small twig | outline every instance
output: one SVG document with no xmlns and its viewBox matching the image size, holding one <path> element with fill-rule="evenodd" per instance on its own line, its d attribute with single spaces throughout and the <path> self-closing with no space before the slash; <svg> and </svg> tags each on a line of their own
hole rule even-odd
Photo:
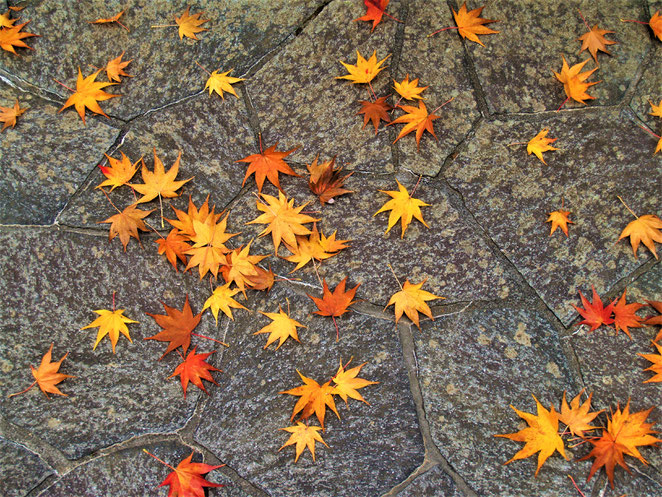
<svg viewBox="0 0 662 497">
<path fill-rule="evenodd" d="M 318 268 L 314 258 L 312 260 L 314 269 L 317 276 L 319 282 L 322 287 L 323 285 L 323 283 L 318 271 Z"/>
<path fill-rule="evenodd" d="M 639 218 L 634 212 L 623 200 L 618 194 L 617 197 L 626 208 L 634 217 L 638 219 Z"/>
<path fill-rule="evenodd" d="M 161 227 L 164 228 L 164 223 L 163 208 L 162 197 L 160 193 L 158 194 L 159 198 L 160 210 L 161 223 Z"/>
<path fill-rule="evenodd" d="M 118 213 L 121 213 L 123 211 L 120 211 L 114 203 L 113 203 L 108 194 L 103 188 L 100 188 L 100 189 L 104 194 L 112 206 L 116 209 Z"/>
</svg>

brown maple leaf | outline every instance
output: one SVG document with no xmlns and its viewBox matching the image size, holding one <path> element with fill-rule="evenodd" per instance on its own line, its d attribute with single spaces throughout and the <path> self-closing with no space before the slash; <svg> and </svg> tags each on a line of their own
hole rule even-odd
<svg viewBox="0 0 662 497">
<path fill-rule="evenodd" d="M 574 222 L 569 219 L 570 211 L 559 210 L 549 213 L 549 217 L 546 222 L 552 222 L 551 226 L 550 237 L 558 227 L 560 228 L 567 237 L 568 235 L 568 224 L 574 224 Z"/>
<path fill-rule="evenodd" d="M 85 110 L 86 108 L 95 113 L 108 117 L 99 106 L 98 102 L 107 100 L 115 97 L 119 97 L 120 95 L 106 93 L 103 89 L 117 83 L 107 82 L 100 82 L 94 81 L 102 69 L 100 69 L 88 76 L 83 78 L 80 68 L 78 68 L 78 74 L 76 86 L 76 90 L 67 100 L 59 112 L 73 105 L 85 124 Z"/>
<path fill-rule="evenodd" d="M 335 318 L 349 311 L 348 307 L 355 303 L 354 298 L 357 289 L 360 285 L 360 283 L 353 288 L 345 291 L 347 279 L 346 276 L 336 287 L 333 292 L 330 291 L 325 280 L 323 280 L 323 294 L 322 298 L 314 297 L 309 294 L 307 294 L 313 301 L 319 310 L 313 313 L 323 316 L 328 316 L 332 317 L 337 333 L 336 341 L 339 341 L 339 329 Z"/>
<path fill-rule="evenodd" d="M 326 162 L 318 163 L 318 157 L 316 157 L 312 163 L 307 166 L 310 176 L 308 185 L 311 191 L 318 196 L 320 203 L 334 203 L 333 197 L 354 192 L 343 188 L 345 180 L 351 176 L 353 171 L 341 177 L 342 168 L 334 169 L 335 157 Z"/>
<path fill-rule="evenodd" d="M 23 29 L 30 21 L 24 23 L 7 27 L 0 28 L 0 48 L 17 55 L 15 48 L 27 48 L 33 51 L 32 47 L 28 46 L 23 40 L 29 37 L 36 37 L 40 36 L 33 33 L 22 31 Z"/>
<path fill-rule="evenodd" d="M 430 133 L 437 139 L 433 126 L 433 120 L 437 119 L 441 117 L 434 114 L 428 114 L 427 108 L 422 100 L 420 99 L 418 108 L 413 106 L 399 105 L 398 107 L 407 112 L 387 125 L 391 125 L 401 123 L 405 123 L 405 125 L 400 131 L 393 143 L 397 142 L 400 138 L 416 130 L 416 135 L 417 149 L 420 148 L 420 140 L 423 134 L 426 130 Z"/>
<path fill-rule="evenodd" d="M 163 330 L 154 336 L 146 337 L 145 340 L 153 339 L 159 341 L 166 342 L 170 342 L 166 350 L 159 360 L 172 351 L 181 346 L 185 354 L 189 348 L 192 333 L 200 321 L 201 317 L 201 313 L 194 316 L 189 303 L 188 294 L 186 298 L 182 311 L 162 303 L 167 314 L 161 315 L 145 313 L 152 317 Z"/>
<path fill-rule="evenodd" d="M 356 115 L 364 114 L 363 118 L 364 122 L 362 128 L 363 130 L 369 122 L 371 120 L 375 130 L 375 136 L 378 132 L 379 122 L 382 120 L 388 123 L 392 121 L 387 111 L 394 109 L 390 104 L 386 102 L 386 97 L 378 97 L 375 102 L 359 100 L 362 105 L 361 109 Z"/>
<path fill-rule="evenodd" d="M 255 173 L 255 180 L 258 187 L 258 192 L 261 192 L 265 179 L 269 180 L 275 186 L 282 191 L 280 186 L 278 173 L 300 177 L 283 159 L 288 155 L 298 149 L 299 146 L 284 152 L 276 151 L 277 143 L 258 154 L 253 154 L 234 162 L 243 162 L 250 163 L 242 184 L 243 187 L 251 174 Z"/>
<path fill-rule="evenodd" d="M 125 72 L 124 69 L 131 63 L 133 59 L 128 61 L 122 61 L 122 58 L 125 52 L 123 51 L 121 55 L 118 57 L 109 61 L 106 65 L 105 70 L 109 81 L 121 82 L 121 76 L 129 77 L 133 77 Z"/>
<path fill-rule="evenodd" d="M 653 341 L 652 344 L 656 347 L 658 354 L 643 354 L 639 353 L 639 355 L 653 364 L 643 371 L 651 371 L 656 374 L 654 376 L 644 381 L 644 383 L 657 382 L 662 382 L 662 346 Z"/>
<path fill-rule="evenodd" d="M 214 466 L 202 463 L 191 463 L 194 452 L 184 459 L 174 468 L 145 449 L 143 451 L 159 461 L 173 470 L 164 480 L 159 486 L 170 486 L 169 490 L 168 497 L 204 497 L 205 494 L 204 487 L 223 487 L 223 485 L 207 481 L 202 475 L 221 467 L 225 464 Z"/>
<path fill-rule="evenodd" d="M 324 428 L 324 418 L 327 405 L 336 415 L 340 419 L 339 415 L 336 409 L 333 394 L 337 393 L 336 388 L 330 385 L 330 381 L 321 385 L 314 380 L 303 375 L 297 369 L 297 372 L 305 384 L 290 390 L 279 392 L 279 394 L 287 394 L 300 397 L 294 408 L 290 421 L 292 421 L 297 414 L 301 411 L 301 419 L 306 419 L 314 413 L 317 417 L 323 430 Z"/>
<path fill-rule="evenodd" d="M 184 393 L 184 399 L 186 397 L 189 381 L 209 395 L 202 381 L 204 379 L 218 385 L 211 375 L 211 371 L 223 372 L 204 361 L 215 352 L 196 354 L 196 346 L 188 354 L 186 358 L 175 369 L 173 373 L 169 378 L 180 375 L 181 383 Z"/>
<path fill-rule="evenodd" d="M 60 391 L 56 385 L 67 378 L 73 378 L 74 376 L 61 373 L 58 372 L 61 365 L 68 355 L 67 352 L 59 361 L 51 362 L 51 356 L 54 344 L 52 343 L 49 349 L 43 356 L 39 367 L 36 369 L 30 365 L 35 380 L 31 385 L 22 391 L 8 395 L 10 397 L 24 393 L 31 389 L 36 383 L 48 399 L 48 393 L 66 396 L 68 395 Z"/>
<path fill-rule="evenodd" d="M 0 131 L 4 131 L 7 127 L 11 126 L 13 129 L 16 124 L 17 117 L 21 116 L 29 108 L 20 108 L 17 98 L 13 107 L 4 107 L 0 106 L 0 122 L 4 124 Z"/>
<path fill-rule="evenodd" d="M 431 311 L 426 302 L 437 299 L 443 299 L 445 298 L 420 289 L 427 279 L 418 284 L 411 284 L 407 279 L 400 291 L 395 293 L 390 299 L 385 308 L 393 304 L 395 311 L 395 322 L 398 322 L 404 312 L 409 319 L 420 329 L 419 318 L 418 312 L 421 312 L 432 320 L 433 318 Z"/>
<path fill-rule="evenodd" d="M 187 242 L 187 238 L 182 235 L 178 230 L 173 228 L 168 234 L 167 238 L 159 238 L 154 241 L 159 245 L 158 253 L 165 256 L 166 258 L 178 273 L 177 260 L 179 259 L 185 266 L 187 263 L 186 251 L 192 247 Z"/>
<path fill-rule="evenodd" d="M 141 173 L 144 184 L 132 184 L 131 186 L 139 193 L 143 195 L 136 203 L 142 203 L 150 201 L 156 198 L 171 198 L 179 196 L 178 189 L 194 177 L 185 180 L 177 181 L 175 179 L 178 173 L 181 156 L 180 150 L 177 158 L 169 170 L 165 172 L 164 166 L 161 160 L 157 157 L 155 147 L 154 150 L 154 171 L 150 172 L 144 164 L 141 169 Z"/>
<path fill-rule="evenodd" d="M 626 293 L 627 289 L 625 289 L 619 301 L 613 306 L 614 320 L 614 324 L 617 331 L 622 330 L 627 334 L 630 339 L 632 339 L 628 327 L 637 328 L 642 327 L 642 323 L 643 319 L 636 315 L 635 312 L 646 305 L 637 303 L 626 304 Z"/>
<path fill-rule="evenodd" d="M 247 275 L 245 279 L 248 286 L 251 289 L 259 291 L 265 291 L 269 292 L 275 283 L 276 277 L 275 273 L 271 270 L 271 266 L 268 270 L 256 265 L 254 267 L 256 274 L 252 275 Z"/>
<path fill-rule="evenodd" d="M 102 188 L 105 186 L 111 186 L 111 193 L 115 188 L 126 184 L 132 179 L 136 172 L 138 164 L 142 162 L 142 158 L 132 164 L 128 157 L 122 152 L 120 152 L 122 156 L 121 160 L 113 158 L 106 154 L 104 154 L 109 162 L 109 166 L 98 166 L 99 168 L 106 178 L 103 182 L 99 184 L 96 188 Z"/>
<path fill-rule="evenodd" d="M 648 214 L 639 217 L 630 223 L 624 228 L 619 237 L 619 241 L 624 238 L 629 237 L 635 258 L 637 258 L 637 250 L 641 242 L 652 252 L 656 259 L 658 258 L 654 241 L 662 244 L 662 220 L 655 215 Z"/>
<path fill-rule="evenodd" d="M 572 434 L 579 437 L 584 438 L 584 431 L 590 431 L 598 428 L 589 424 L 604 410 L 589 413 L 591 406 L 592 392 L 587 399 L 580 407 L 580 402 L 581 396 L 584 391 L 583 389 L 576 397 L 572 399 L 569 406 L 566 400 L 566 393 L 564 390 L 561 409 L 559 416 L 559 420 L 566 425 Z"/>
<path fill-rule="evenodd" d="M 139 243 L 142 246 L 139 236 L 138 230 L 145 231 L 149 231 L 143 220 L 147 216 L 155 210 L 145 211 L 138 209 L 136 204 L 132 204 L 108 219 L 98 223 L 111 223 L 109 234 L 109 242 L 118 235 L 125 251 L 128 243 L 131 237 L 135 238 Z"/>
<path fill-rule="evenodd" d="M 203 13 L 202 11 L 192 15 L 189 14 L 190 6 L 188 6 L 185 12 L 184 12 L 178 17 L 175 16 L 175 21 L 179 27 L 179 31 L 180 41 L 185 36 L 194 40 L 199 40 L 195 34 L 208 30 L 207 28 L 200 28 L 201 25 L 209 21 L 208 19 L 201 19 L 200 17 Z"/>
<path fill-rule="evenodd" d="M 605 34 L 614 33 L 614 31 L 599 29 L 597 24 L 583 35 L 578 38 L 577 41 L 582 41 L 582 45 L 579 53 L 587 49 L 597 64 L 597 52 L 601 51 L 609 55 L 611 55 L 606 46 L 616 44 L 617 42 L 609 40 L 604 37 Z"/>
<path fill-rule="evenodd" d="M 614 323 L 614 319 L 611 316 L 615 302 L 610 303 L 606 308 L 604 306 L 594 287 L 592 285 L 593 297 L 593 301 L 589 303 L 587 299 L 579 292 L 582 304 L 585 308 L 579 308 L 573 304 L 573 306 L 585 320 L 579 322 L 577 326 L 584 324 L 590 325 L 590 333 L 602 325 L 608 325 Z"/>
<path fill-rule="evenodd" d="M 484 7 L 480 7 L 467 12 L 466 0 L 457 12 L 452 8 L 454 18 L 457 25 L 458 31 L 462 38 L 466 38 L 483 46 L 484 45 L 477 35 L 494 34 L 499 32 L 487 27 L 485 24 L 499 21 L 487 19 L 479 17 Z M 428 37 L 432 36 L 438 32 L 453 28 L 443 28 L 428 35 Z"/>
<path fill-rule="evenodd" d="M 557 73 L 553 71 L 557 79 L 564 85 L 564 89 L 567 97 L 572 99 L 582 104 L 586 105 L 585 100 L 592 99 L 596 98 L 585 93 L 590 86 L 600 83 L 601 81 L 586 83 L 585 81 L 598 69 L 597 67 L 589 71 L 581 72 L 582 68 L 590 59 L 574 65 L 570 68 L 562 55 L 563 63 L 561 73 Z"/>
<path fill-rule="evenodd" d="M 116 23 L 121 26 L 128 31 L 130 31 L 128 27 L 123 24 L 119 19 L 124 14 L 125 10 L 123 10 L 113 16 L 108 18 L 100 18 L 93 21 L 88 21 L 89 23 L 98 24 L 103 24 Z"/>
</svg>

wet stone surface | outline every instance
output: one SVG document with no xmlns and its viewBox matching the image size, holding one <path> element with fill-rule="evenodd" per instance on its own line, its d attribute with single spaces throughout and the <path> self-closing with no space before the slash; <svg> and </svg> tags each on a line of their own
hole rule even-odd
<svg viewBox="0 0 662 497">
<path fill-rule="evenodd" d="M 561 113 L 532 122 L 524 120 L 497 121 L 482 124 L 466 149 L 445 173 L 450 184 L 461 194 L 468 209 L 545 302 L 567 326 L 577 314 L 570 304 L 579 304 L 578 291 L 588 295 L 593 284 L 600 295 L 653 256 L 640 247 L 636 260 L 627 239 L 616 243 L 621 232 L 634 218 L 618 199 L 619 194 L 638 215 L 656 212 L 659 206 L 656 197 L 659 187 L 659 160 L 653 156 L 650 140 L 632 121 L 621 117 L 614 111 L 603 111 L 592 114 Z M 508 146 L 511 142 L 528 141 L 543 128 L 550 128 L 549 137 L 558 138 L 554 145 L 563 149 L 545 153 L 546 166 L 533 155 L 526 155 L 526 145 Z M 544 223 L 551 212 L 562 208 L 571 212 L 568 238 L 559 229 L 550 237 L 550 223 Z"/>
<path fill-rule="evenodd" d="M 437 466 L 417 478 L 401 492 L 398 495 L 402 497 L 435 497 L 439 496 L 448 497 L 460 497 L 464 494 L 457 489 L 452 479 Z"/>
<path fill-rule="evenodd" d="M 422 463 L 423 445 L 395 330 L 391 323 L 355 313 L 339 319 L 340 341 L 336 342 L 336 334 L 331 319 L 310 314 L 317 309 L 308 297 L 296 294 L 279 285 L 268 295 L 254 295 L 247 305 L 253 312 L 238 311 L 227 335 L 231 347 L 224 352 L 222 367 L 227 372 L 203 409 L 201 422 L 194 436 L 195 440 L 211 450 L 245 478 L 274 496 L 289 495 L 335 496 L 341 494 L 381 495 L 402 481 Z M 288 439 L 288 434 L 278 430 L 292 424 L 289 419 L 298 397 L 277 393 L 302 384 L 296 371 L 321 383 L 329 380 L 338 370 L 339 360 L 345 362 L 351 358 L 350 368 L 366 362 L 358 377 L 380 382 L 359 390 L 370 405 L 350 399 L 348 407 L 338 398 L 336 404 L 341 420 L 327 408 L 323 437 L 329 448 L 316 442 L 316 463 L 307 451 L 294 464 L 294 447 L 279 449 Z M 291 317 L 308 328 L 299 328 L 300 344 L 289 338 L 277 351 L 274 344 L 264 351 L 266 335 L 252 335 L 272 321 L 255 311 L 278 312 L 278 304 L 286 310 L 289 302 Z M 312 425 L 320 425 L 314 415 L 310 420 Z"/>
<path fill-rule="evenodd" d="M 29 491 L 42 481 L 53 472 L 48 465 L 41 460 L 38 456 L 21 446 L 1 438 L 0 439 L 0 495 L 7 497 L 18 497 L 26 495 Z M 20 460 L 20 464 L 15 463 Z"/>
</svg>

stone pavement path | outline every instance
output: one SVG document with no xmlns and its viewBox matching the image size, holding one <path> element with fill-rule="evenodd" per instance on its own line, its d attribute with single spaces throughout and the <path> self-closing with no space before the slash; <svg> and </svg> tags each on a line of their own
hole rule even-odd
<svg viewBox="0 0 662 497">
<path fill-rule="evenodd" d="M 359 0 L 191 1 L 191 10 L 211 20 L 197 42 L 179 40 L 175 28 L 151 29 L 150 24 L 167 24 L 188 6 L 185 1 L 21 1 L 30 32 L 41 34 L 16 56 L 0 52 L 0 105 L 29 107 L 16 126 L 0 134 L 0 469 L 0 496 L 115 496 L 167 495 L 158 485 L 170 471 L 142 452 L 143 447 L 174 465 L 192 452 L 209 464 L 227 464 L 207 477 L 226 486 L 208 490 L 208 496 L 577 496 L 569 473 L 587 496 L 662 496 L 662 454 L 658 448 L 642 448 L 648 467 L 628 457 L 632 475 L 617 467 L 614 491 L 602 471 L 586 483 L 591 463 L 551 457 L 535 478 L 536 457 L 504 465 L 523 445 L 492 436 L 524 427 L 509 405 L 535 413 L 533 396 L 558 408 L 564 390 L 573 396 L 586 387 L 597 409 L 614 409 L 630 400 L 633 412 L 656 406 L 648 419 L 662 427 L 660 383 L 647 383 L 645 354 L 659 328 L 632 329 L 632 340 L 612 329 L 576 332 L 578 291 L 589 294 L 592 284 L 605 301 L 615 299 L 627 286 L 628 301 L 662 300 L 662 268 L 645 248 L 635 259 L 627 241 L 614 242 L 631 217 L 615 196 L 621 195 L 636 212 L 660 215 L 661 168 L 653 138 L 638 127 L 642 122 L 659 134 L 660 119 L 649 115 L 649 103 L 662 99 L 662 48 L 646 26 L 619 23 L 619 18 L 647 20 L 662 2 L 638 0 L 546 1 L 488 0 L 483 17 L 500 20 L 483 46 L 462 40 L 453 30 L 427 39 L 426 34 L 452 24 L 451 1 L 391 0 L 387 10 L 404 23 L 385 19 L 372 33 L 368 23 L 352 22 L 366 11 Z M 321 294 L 318 278 L 310 265 L 293 274 L 299 281 L 278 281 L 269 294 L 250 291 L 234 322 L 204 314 L 197 332 L 229 342 L 210 357 L 219 386 L 208 384 L 209 396 L 192 386 L 184 399 L 178 379 L 167 379 L 180 360 L 172 353 L 159 362 L 163 344 L 142 340 L 159 332 L 149 313 L 163 313 L 162 303 L 180 308 L 187 294 L 196 313 L 209 295 L 209 284 L 195 273 L 178 273 L 156 252 L 155 233 L 142 234 L 143 249 L 132 239 L 125 253 L 100 222 L 115 213 L 100 191 L 102 155 L 144 157 L 151 169 L 153 148 L 168 167 L 182 151 L 180 178 L 195 177 L 170 204 L 183 209 L 190 194 L 197 206 L 208 196 L 218 210 L 229 209 L 229 232 L 242 232 L 233 247 L 253 239 L 261 227 L 244 224 L 257 216 L 253 178 L 242 188 L 245 165 L 233 162 L 259 150 L 258 136 L 284 150 L 300 146 L 289 158 L 299 174 L 319 154 L 355 172 L 346 183 L 353 192 L 319 212 L 321 230 L 352 240 L 350 248 L 323 263 L 319 271 L 332 287 L 346 276 L 362 301 L 339 320 L 341 338 L 337 343 L 331 321 L 311 314 L 316 308 L 306 293 Z M 438 140 L 424 136 L 418 151 L 412 135 L 395 143 L 396 125 L 375 132 L 356 115 L 366 89 L 333 78 L 345 73 L 338 60 L 353 62 L 357 48 L 364 56 L 391 54 L 387 69 L 373 81 L 377 94 L 390 94 L 393 78 L 419 77 L 432 107 L 454 96 L 434 125 Z M 277 393 L 298 385 L 297 370 L 320 381 L 350 357 L 364 365 L 360 376 L 380 382 L 361 391 L 370 404 L 338 403 L 340 418 L 326 414 L 325 447 L 317 443 L 316 463 L 306 451 L 295 465 L 293 447 L 281 450 L 294 399 Z M 585 31 L 577 7 L 590 22 L 614 30 L 611 57 L 602 54 L 588 106 L 568 104 L 555 113 L 565 94 L 551 72 L 560 69 L 562 53 L 573 64 L 585 59 L 575 38 Z M 115 98 L 101 104 L 110 119 L 87 113 L 85 126 L 73 109 L 57 113 L 69 94 L 53 79 L 72 84 L 79 66 L 85 75 L 123 51 L 132 62 Z M 434 320 L 422 319 L 420 330 L 383 307 L 399 287 L 388 268 L 446 299 L 433 306 Z M 431 204 L 422 211 L 430 229 L 415 221 L 401 240 L 398 225 L 385 237 L 386 213 L 373 217 L 398 180 L 411 191 L 422 174 L 415 196 Z M 93 309 L 109 308 L 112 291 L 131 319 L 131 343 L 121 337 L 114 355 L 105 339 L 92 351 L 94 330 L 79 331 L 94 318 Z M 67 396 L 48 399 L 37 389 L 8 399 L 31 381 L 30 370 L 53 342 L 55 360 L 69 352 L 61 371 L 77 376 L 60 384 Z M 274 312 L 287 301 L 300 324 L 300 344 L 290 340 L 276 351 L 252 333 L 269 323 L 258 311 Z M 201 90 L 206 77 L 195 61 L 209 69 L 235 70 L 240 98 L 211 96 Z M 546 154 L 547 165 L 508 143 L 528 140 L 546 127 L 560 150 Z M 546 217 L 563 203 L 573 213 L 569 236 L 550 235 Z M 314 199 L 301 178 L 285 177 L 282 187 L 298 204 Z M 116 25 L 94 26 L 86 22 L 122 11 L 130 33 Z M 292 264 L 271 256 L 267 261 L 278 274 L 287 278 Z M 111 195 L 118 207 L 134 202 L 130 190 L 120 188 Z M 257 238 L 250 252 L 265 255 L 273 251 L 269 238 Z M 590 451 L 586 444 L 568 451 L 576 460 Z M 147 219 L 158 227 L 158 211 Z"/>
</svg>

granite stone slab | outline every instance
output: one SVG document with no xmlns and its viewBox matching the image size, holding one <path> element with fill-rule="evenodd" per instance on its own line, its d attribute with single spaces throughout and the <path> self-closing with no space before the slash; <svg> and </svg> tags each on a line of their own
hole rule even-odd
<svg viewBox="0 0 662 497">
<path fill-rule="evenodd" d="M 462 497 L 463 493 L 457 488 L 451 477 L 444 473 L 439 466 L 437 466 L 418 477 L 400 493 L 397 495 L 400 497 Z"/>
<path fill-rule="evenodd" d="M 12 108 L 17 99 L 21 108 L 27 108 L 26 112 L 18 117 L 15 127 L 5 129 L 0 135 L 0 224 L 51 224 L 56 216 L 86 177 L 107 148 L 113 143 L 119 134 L 119 130 L 99 122 L 91 121 L 85 126 L 78 116 L 68 113 L 58 114 L 58 106 L 27 93 L 21 92 L 0 82 L 0 106 Z"/>
<path fill-rule="evenodd" d="M 4 373 L 0 379 L 0 408 L 9 421 L 28 430 L 47 441 L 73 459 L 137 435 L 154 432 L 168 432 L 182 427 L 193 411 L 199 390 L 190 387 L 188 398 L 184 398 L 178 378 L 168 379 L 180 361 L 175 353 L 158 362 L 165 349 L 165 344 L 143 338 L 155 335 L 161 328 L 145 313 L 164 314 L 162 302 L 181 309 L 188 293 L 194 313 L 201 309 L 207 290 L 207 284 L 200 284 L 197 275 L 175 273 L 164 258 L 157 255 L 153 241 L 145 240 L 146 250 L 134 246 L 125 254 L 117 240 L 109 244 L 107 238 L 65 232 L 56 228 L 5 230 L 0 234 L 0 285 L 5 292 L 0 312 L 0 354 Z M 54 345 L 52 359 L 57 360 L 69 353 L 59 372 L 76 376 L 61 383 L 60 389 L 67 397 L 53 396 L 49 401 L 37 387 L 22 395 L 7 399 L 8 394 L 22 390 L 31 383 L 30 365 L 37 366 L 52 342 Z M 125 309 L 124 315 L 140 323 L 128 325 L 132 343 L 121 335 L 113 355 L 107 336 L 92 350 L 98 328 L 80 331 L 97 317 L 93 310 L 112 309 L 112 294 L 116 290 L 116 308 Z M 217 336 L 213 319 L 209 316 L 203 318 L 196 331 L 203 335 Z M 198 353 L 212 349 L 205 341 L 194 338 L 191 345 L 199 345 Z M 219 373 L 216 381 L 223 382 L 223 375 Z"/>
<path fill-rule="evenodd" d="M 655 105 L 659 105 L 662 98 L 662 62 L 660 58 L 661 49 L 658 45 L 653 52 L 649 63 L 646 67 L 638 84 L 637 88 L 630 105 L 635 112 L 638 118 L 642 120 L 655 133 L 660 135 L 662 131 L 662 118 L 650 115 L 652 111 L 651 103 Z M 649 135 L 649 144 L 654 151 L 657 138 Z"/>
<path fill-rule="evenodd" d="M 148 171 L 154 171 L 154 150 L 168 172 L 181 151 L 178 180 L 195 178 L 180 188 L 181 196 L 171 199 L 164 199 L 164 217 L 175 218 L 169 205 L 186 210 L 189 194 L 198 207 L 209 194 L 211 204 L 217 205 L 217 211 L 221 211 L 240 191 L 245 172 L 245 165 L 233 161 L 257 152 L 243 103 L 231 96 L 225 100 L 204 94 L 165 109 L 154 112 L 136 121 L 124 137 L 122 147 L 110 155 L 119 160 L 123 151 L 134 163 L 142 156 Z M 102 193 L 96 187 L 106 178 L 96 167 L 84 187 L 58 219 L 59 223 L 72 226 L 99 227 L 98 222 L 106 219 L 116 212 Z M 134 202 L 135 198 L 130 186 L 115 188 L 109 197 L 121 209 Z M 158 209 L 147 219 L 156 228 L 160 228 L 158 199 L 142 204 L 144 209 Z M 143 183 L 140 166 L 131 183 Z M 101 155 L 105 165 L 109 162 Z"/>
<path fill-rule="evenodd" d="M 0 437 L 0 495 L 7 497 L 21 497 L 25 495 L 48 476 L 53 474 L 53 470 L 35 454 L 31 452 L 19 445 Z"/>
<path fill-rule="evenodd" d="M 222 387 L 211 392 L 211 398 L 205 405 L 194 438 L 248 480 L 273 496 L 315 495 L 319 496 L 354 495 L 381 495 L 402 481 L 422 463 L 424 451 L 413 403 L 396 333 L 391 323 L 355 313 L 339 319 L 340 341 L 336 343 L 336 333 L 331 319 L 310 314 L 317 308 L 307 296 L 294 293 L 278 283 L 268 295 L 258 294 L 251 297 L 246 305 L 252 312 L 238 310 L 227 335 L 231 347 L 224 352 L 222 368 L 226 371 Z M 370 405 L 350 399 L 348 408 L 339 398 L 336 403 L 341 420 L 327 409 L 323 438 L 330 448 L 316 442 L 316 463 L 307 451 L 300 456 L 298 463 L 294 462 L 294 447 L 279 449 L 288 439 L 289 434 L 278 430 L 291 425 L 290 417 L 298 397 L 277 393 L 302 384 L 296 371 L 321 383 L 329 381 L 338 369 L 339 361 L 347 362 L 352 357 L 351 367 L 365 363 L 358 377 L 380 382 L 359 390 Z M 287 310 L 289 303 L 291 317 L 308 328 L 299 328 L 300 344 L 289 338 L 277 351 L 274 344 L 265 350 L 266 335 L 252 335 L 272 321 L 257 312 L 278 312 L 278 305 Z M 310 424 L 320 425 L 314 415 Z"/>
<path fill-rule="evenodd" d="M 563 54 L 570 66 L 591 58 L 584 68 L 584 72 L 597 66 L 587 51 L 579 53 L 581 42 L 576 40 L 588 30 L 577 10 L 581 11 L 589 26 L 616 31 L 605 37 L 619 44 L 607 46 L 611 56 L 598 52 L 599 68 L 588 81 L 603 81 L 589 89 L 588 93 L 596 99 L 587 101 L 590 106 L 605 106 L 619 103 L 651 46 L 650 37 L 642 30 L 620 22 L 620 18 L 636 18 L 642 10 L 641 3 L 636 0 L 585 0 L 571 4 L 560 1 L 539 2 L 532 0 L 517 2 L 499 0 L 488 3 L 480 17 L 499 20 L 487 25 L 500 33 L 480 37 L 486 47 L 470 42 L 466 42 L 491 113 L 536 112 L 557 109 L 566 97 L 562 84 L 552 73 L 561 71 Z M 579 102 L 565 103 L 566 107 L 584 107 Z M 436 36 L 457 36 L 454 30 Z M 446 25 L 454 25 L 451 12 Z"/>
<path fill-rule="evenodd" d="M 70 86 L 75 85 L 78 67 L 86 76 L 124 52 L 123 60 L 133 60 L 125 71 L 134 78 L 123 78 L 122 83 L 111 87 L 106 91 L 123 96 L 100 103 L 106 114 L 128 120 L 149 110 L 177 100 L 203 89 L 208 76 L 197 62 L 209 71 L 234 69 L 231 75 L 239 77 L 263 57 L 294 33 L 298 26 L 314 13 L 323 1 L 281 0 L 268 2 L 240 1 L 163 1 L 139 0 L 128 5 L 120 0 L 105 1 L 96 0 L 81 2 L 63 2 L 33 1 L 20 13 L 21 19 L 30 20 L 29 31 L 38 34 L 41 38 L 30 38 L 28 43 L 34 50 L 20 49 L 20 58 L 3 51 L 0 60 L 0 70 L 58 95 L 64 100 L 69 96 L 68 91 L 55 82 L 54 78 Z M 190 4 L 190 14 L 203 13 L 201 18 L 210 20 L 201 26 L 210 30 L 198 34 L 199 42 L 186 38 L 180 42 L 177 26 L 156 29 L 150 26 L 173 24 Z M 116 24 L 90 24 L 95 19 L 111 17 L 124 10 L 120 20 L 130 31 Z M 105 72 L 97 80 L 105 81 Z"/>
<path fill-rule="evenodd" d="M 362 3 L 344 0 L 330 3 L 307 25 L 299 36 L 245 83 L 259 118 L 265 147 L 279 142 L 282 149 L 301 146 L 296 159 L 309 163 L 319 154 L 323 157 L 335 156 L 350 169 L 382 173 L 392 171 L 391 142 L 388 132 L 380 131 L 375 137 L 374 128 L 370 123 L 362 130 L 363 117 L 355 114 L 361 109 L 360 101 L 370 99 L 370 90 L 366 84 L 351 84 L 348 80 L 334 79 L 348 73 L 339 61 L 354 65 L 357 61 L 356 50 L 367 60 L 375 50 L 379 61 L 392 53 L 397 23 L 390 20 L 384 21 L 371 33 L 369 23 L 352 21 L 366 13 Z M 382 96 L 391 92 L 392 81 L 388 69 L 379 73 L 371 83 L 376 93 Z M 400 1 L 392 1 L 387 9 L 397 14 Z M 382 66 L 390 65 L 388 59 Z"/>
<path fill-rule="evenodd" d="M 648 137 L 630 120 L 620 117 L 616 110 L 582 114 L 567 112 L 542 117 L 534 122 L 526 120 L 499 120 L 481 124 L 474 138 L 444 174 L 449 182 L 463 197 L 467 208 L 553 312 L 567 325 L 578 315 L 571 305 L 579 303 L 578 291 L 589 295 L 592 284 L 600 295 L 653 256 L 641 247 L 636 260 L 627 239 L 616 243 L 621 232 L 634 218 L 617 198 L 619 194 L 636 213 L 642 214 L 659 212 L 659 159 L 653 156 Z M 543 128 L 549 128 L 549 137 L 558 138 L 554 145 L 562 150 L 545 152 L 547 166 L 532 155 L 527 155 L 525 145 L 507 146 L 513 142 L 529 141 Z M 568 238 L 558 229 L 551 237 L 547 214 L 562 208 L 571 212 Z"/>
<path fill-rule="evenodd" d="M 556 333 L 538 312 L 518 307 L 503 306 L 495 309 L 471 309 L 459 314 L 423 322 L 421 332 L 413 328 L 424 406 L 434 442 L 450 464 L 478 495 L 527 495 L 575 497 L 576 493 L 566 475 L 571 473 L 578 482 L 585 477 L 588 469 L 576 463 L 571 464 L 558 455 L 550 457 L 535 479 L 536 457 L 504 465 L 523 445 L 509 440 L 495 438 L 494 434 L 514 433 L 523 427 L 522 421 L 509 405 L 525 412 L 537 412 L 532 394 L 548 409 L 552 403 L 557 409 L 564 390 L 574 392 L 573 382 Z"/>
</svg>

